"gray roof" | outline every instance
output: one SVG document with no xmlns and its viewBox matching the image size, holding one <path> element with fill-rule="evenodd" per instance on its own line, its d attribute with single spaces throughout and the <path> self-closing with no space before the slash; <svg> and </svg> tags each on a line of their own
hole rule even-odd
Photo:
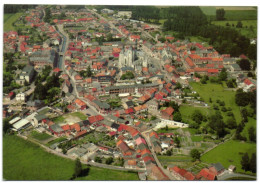
<svg viewBox="0 0 260 183">
<path fill-rule="evenodd" d="M 58 132 L 62 132 L 63 130 L 59 125 L 55 124 L 54 124 L 50 126 L 53 131 Z"/>
<path fill-rule="evenodd" d="M 31 62 L 38 61 L 46 61 L 50 63 L 54 63 L 55 57 L 55 51 L 53 50 L 46 50 L 42 51 L 37 51 L 33 53 L 32 54 L 29 59 L 30 59 Z"/>
<path fill-rule="evenodd" d="M 34 67 L 30 65 L 26 65 L 26 67 L 24 67 L 20 75 L 25 76 L 26 75 L 30 75 L 31 71 L 32 73 L 34 69 Z"/>
<path fill-rule="evenodd" d="M 106 91 L 108 91 L 112 89 L 116 89 L 127 88 L 134 88 L 138 87 L 136 88 L 149 87 L 158 86 L 158 84 L 149 83 L 147 84 L 143 84 L 145 85 L 141 84 L 129 85 L 115 86 L 106 87 L 105 90 Z"/>
<path fill-rule="evenodd" d="M 134 71 L 134 68 L 130 67 L 122 67 L 121 70 L 124 71 Z"/>
<path fill-rule="evenodd" d="M 105 102 L 102 102 L 98 100 L 94 100 L 93 102 L 99 106 L 101 108 L 106 109 L 110 109 L 110 105 Z"/>
<path fill-rule="evenodd" d="M 39 121 L 43 119 L 46 119 L 48 117 L 46 115 L 42 114 L 40 115 L 36 115 L 35 118 Z"/>
<path fill-rule="evenodd" d="M 219 163 L 212 164 L 218 172 L 224 169 L 225 169 L 222 164 L 218 162 Z"/>
</svg>

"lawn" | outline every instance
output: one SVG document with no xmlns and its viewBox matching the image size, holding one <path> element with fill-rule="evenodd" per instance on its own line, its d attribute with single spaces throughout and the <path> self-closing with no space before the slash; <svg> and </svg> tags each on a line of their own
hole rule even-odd
<svg viewBox="0 0 260 183">
<path fill-rule="evenodd" d="M 213 103 L 217 104 L 216 101 L 218 99 L 225 102 L 225 107 L 231 107 L 233 112 L 235 116 L 236 121 L 239 122 L 241 121 L 241 117 L 240 110 L 239 106 L 236 105 L 235 100 L 235 92 L 233 91 L 225 90 L 225 88 L 219 84 L 210 83 L 204 84 L 192 82 L 190 84 L 195 91 L 199 93 L 199 94 L 204 100 L 207 103 L 211 106 L 213 106 Z M 226 115 L 223 114 L 226 114 L 222 112 L 223 117 L 224 117 L 224 122 L 227 118 Z M 213 102 L 211 104 L 209 101 L 210 97 L 211 98 Z"/>
<path fill-rule="evenodd" d="M 15 13 L 17 14 L 13 14 L 12 16 L 8 14 L 6 15 L 8 16 L 4 16 L 5 21 L 4 24 L 4 32 L 11 31 L 11 30 L 15 30 L 15 26 L 14 28 L 12 24 L 23 14 L 21 13 Z M 6 17 L 9 16 L 9 18 Z"/>
<path fill-rule="evenodd" d="M 191 140 L 194 142 L 199 142 L 203 141 L 203 136 L 191 136 Z"/>
<path fill-rule="evenodd" d="M 203 107 L 196 107 L 189 105 L 181 105 L 179 109 L 179 110 L 182 115 L 182 120 L 183 122 L 187 122 L 188 123 L 192 121 L 191 118 L 191 117 L 194 112 L 194 111 L 198 110 L 199 111 L 204 115 L 209 115 L 214 113 L 214 110 L 209 108 Z"/>
<path fill-rule="evenodd" d="M 16 136 L 5 135 L 3 138 L 3 176 L 4 180 L 69 180 L 74 172 L 74 168 L 75 164 L 72 160 L 62 158 L 46 152 L 38 146 L 30 142 L 24 140 Z M 78 180 L 138 180 L 138 177 L 136 173 L 132 173 L 113 170 L 103 169 L 102 168 L 90 167 L 90 170 L 88 176 L 79 178 Z M 87 167 L 86 165 L 83 165 L 83 169 Z"/>
<path fill-rule="evenodd" d="M 73 112 L 75 113 L 70 113 L 69 115 L 80 118 L 82 120 L 86 120 L 87 118 L 87 116 L 80 112 Z"/>
<path fill-rule="evenodd" d="M 204 162 L 211 163 L 215 163 L 219 162 L 226 168 L 227 168 L 231 165 L 235 165 L 237 168 L 237 172 L 246 173 L 241 169 L 241 165 L 240 163 L 242 155 L 241 153 L 244 153 L 248 151 L 250 159 L 252 153 L 256 152 L 256 144 L 252 143 L 248 143 L 236 141 L 235 140 L 232 140 L 220 145 L 214 149 L 205 154 L 201 157 L 201 160 Z"/>
<path fill-rule="evenodd" d="M 216 7 L 212 6 L 200 6 L 200 8 L 205 15 L 216 15 Z"/>
<path fill-rule="evenodd" d="M 52 136 L 45 133 L 40 133 L 36 131 L 32 131 L 31 133 L 31 137 L 41 141 L 46 140 L 52 137 Z"/>
<path fill-rule="evenodd" d="M 55 123 L 60 123 L 64 122 L 65 118 L 63 116 L 59 116 L 54 118 L 51 120 Z"/>
</svg>

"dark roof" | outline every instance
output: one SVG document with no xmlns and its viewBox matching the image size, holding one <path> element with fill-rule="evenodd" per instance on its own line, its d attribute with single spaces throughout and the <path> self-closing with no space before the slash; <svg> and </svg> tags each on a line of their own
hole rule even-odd
<svg viewBox="0 0 260 183">
<path fill-rule="evenodd" d="M 111 129 L 112 128 L 118 129 L 120 125 L 116 123 L 114 123 L 111 125 Z"/>
<path fill-rule="evenodd" d="M 128 107 L 130 107 L 134 106 L 134 103 L 131 101 L 127 101 L 126 103 Z"/>
<path fill-rule="evenodd" d="M 218 162 L 219 163 L 212 164 L 218 172 L 224 169 L 225 169 L 222 164 Z"/>
<path fill-rule="evenodd" d="M 54 124 L 50 126 L 51 129 L 56 132 L 60 132 L 65 131 L 59 126 L 60 125 Z"/>
<path fill-rule="evenodd" d="M 43 114 L 40 115 L 36 115 L 35 118 L 39 121 L 43 119 L 46 119 L 48 117 Z"/>
<path fill-rule="evenodd" d="M 85 126 L 90 125 L 90 122 L 88 120 L 84 120 L 83 123 Z"/>
</svg>

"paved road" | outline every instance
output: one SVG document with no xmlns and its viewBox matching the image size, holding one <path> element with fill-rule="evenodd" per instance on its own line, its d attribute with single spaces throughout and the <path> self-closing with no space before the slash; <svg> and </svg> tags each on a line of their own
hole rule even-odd
<svg viewBox="0 0 260 183">
<path fill-rule="evenodd" d="M 243 174 L 230 172 L 227 170 L 226 170 L 224 174 L 223 172 L 223 175 L 218 177 L 218 180 L 225 180 L 231 178 L 235 178 L 239 177 L 248 178 L 256 179 L 256 176 L 247 175 Z"/>
<path fill-rule="evenodd" d="M 160 167 L 163 172 L 171 179 L 169 180 L 178 180 L 177 178 L 172 175 L 169 171 L 163 168 L 155 153 L 153 148 L 148 148 L 150 149 L 155 160 L 158 166 L 159 167 Z M 151 128 L 150 130 L 148 130 L 144 132 L 141 133 L 145 139 L 148 144 L 148 147 L 152 147 L 151 144 L 149 136 L 149 132 L 151 132 Z"/>
</svg>

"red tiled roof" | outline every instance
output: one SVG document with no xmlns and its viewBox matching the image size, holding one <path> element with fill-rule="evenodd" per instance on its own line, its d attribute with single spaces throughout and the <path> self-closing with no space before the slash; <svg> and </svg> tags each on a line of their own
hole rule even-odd
<svg viewBox="0 0 260 183">
<path fill-rule="evenodd" d="M 76 99 L 74 102 L 80 106 L 85 106 L 86 104 L 86 103 L 79 99 Z"/>
<path fill-rule="evenodd" d="M 162 113 L 166 113 L 167 115 L 171 116 L 174 111 L 175 110 L 171 107 L 169 107 L 164 110 L 162 110 Z"/>
<path fill-rule="evenodd" d="M 188 56 L 185 60 L 190 67 L 191 67 L 195 66 L 191 59 L 190 59 Z"/>
<path fill-rule="evenodd" d="M 208 73 L 218 73 L 218 69 L 208 69 Z"/>
<path fill-rule="evenodd" d="M 199 179 L 202 177 L 206 178 L 208 180 L 214 180 L 215 179 L 215 175 L 208 170 L 208 169 L 205 168 L 203 169 L 199 172 L 200 173 L 196 175 L 196 178 Z"/>
<path fill-rule="evenodd" d="M 244 83 L 247 85 L 249 85 L 253 84 L 248 78 L 244 80 Z"/>
<path fill-rule="evenodd" d="M 78 132 L 81 131 L 80 125 L 78 123 L 74 123 L 76 124 L 70 125 L 71 130 L 72 129 L 74 129 Z"/>
<path fill-rule="evenodd" d="M 64 125 L 60 127 L 65 131 L 70 130 L 70 125 L 66 124 L 68 125 Z"/>
</svg>

